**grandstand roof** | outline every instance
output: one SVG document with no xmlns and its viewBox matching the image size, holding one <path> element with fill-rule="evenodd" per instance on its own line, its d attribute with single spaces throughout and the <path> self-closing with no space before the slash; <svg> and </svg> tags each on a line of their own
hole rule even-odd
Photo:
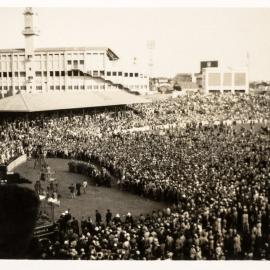
<svg viewBox="0 0 270 270">
<path fill-rule="evenodd" d="M 48 47 L 46 48 L 36 48 L 33 50 L 37 53 L 46 52 L 56 52 L 75 51 L 102 51 L 106 52 L 108 57 L 112 60 L 118 60 L 119 58 L 110 48 L 106 47 Z M 22 48 L 14 48 L 12 49 L 0 49 L 0 53 L 24 53 L 26 49 Z"/>
<path fill-rule="evenodd" d="M 143 98 L 126 92 L 122 90 L 112 90 L 102 91 L 66 91 L 39 93 L 22 93 L 12 96 L 0 99 L 0 112 L 34 112 L 59 110 L 84 108 L 99 107 L 111 106 L 120 105 L 125 105 L 139 103 L 149 103 L 150 101 Z"/>
</svg>

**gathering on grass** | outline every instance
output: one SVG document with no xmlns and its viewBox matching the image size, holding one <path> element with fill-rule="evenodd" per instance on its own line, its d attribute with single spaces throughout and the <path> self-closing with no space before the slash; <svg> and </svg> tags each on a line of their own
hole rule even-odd
<svg viewBox="0 0 270 270">
<path fill-rule="evenodd" d="M 270 174 L 270 95 L 203 95 L 196 93 L 154 102 L 150 104 L 139 104 L 97 111 L 75 111 L 71 114 L 64 112 L 33 117 L 27 120 L 21 118 L 1 120 L 0 133 L 1 165 L 25 153 L 30 160 L 35 155 L 38 145 L 42 145 L 46 158 L 60 158 L 69 160 L 69 172 L 83 174 L 89 178 L 89 183 L 74 183 L 69 186 L 70 200 L 82 195 L 87 197 L 87 189 L 91 189 L 91 185 L 113 188 L 158 202 L 165 202 L 170 207 L 135 216 L 130 211 L 124 216 L 114 212 L 101 213 L 98 208 L 94 216 L 85 215 L 80 221 L 69 211 L 63 213 L 57 221 L 58 229 L 53 239 L 44 239 L 37 244 L 34 254 L 28 255 L 35 259 L 134 260 L 193 260 L 270 259 L 270 222 L 269 218 Z M 45 196 L 51 196 L 50 191 L 45 189 L 37 191 Z"/>
</svg>

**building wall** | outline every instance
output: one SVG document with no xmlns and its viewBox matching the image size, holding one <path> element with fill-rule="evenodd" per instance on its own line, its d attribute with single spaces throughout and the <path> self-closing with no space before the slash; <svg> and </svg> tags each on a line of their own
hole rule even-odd
<svg viewBox="0 0 270 270">
<path fill-rule="evenodd" d="M 225 93 L 229 92 L 234 93 L 242 92 L 247 93 L 249 92 L 248 77 L 248 73 L 246 69 L 232 70 L 224 70 L 213 68 L 204 68 L 203 71 L 202 78 L 203 92 L 207 94 L 213 92 Z"/>
<path fill-rule="evenodd" d="M 80 51 L 76 50 L 54 51 L 47 50 L 43 51 L 37 49 L 31 62 L 27 60 L 23 50 L 18 51 L 14 50 L 7 51 L 3 53 L 0 52 L 0 96 L 12 95 L 21 91 L 36 92 L 56 90 L 108 90 L 117 88 L 115 84 L 120 84 L 135 91 L 145 92 L 149 91 L 149 78 L 143 74 L 136 72 L 131 72 L 117 68 L 117 60 L 110 60 L 106 54 L 106 50 L 94 51 Z M 79 70 L 91 76 L 80 76 Z M 32 72 L 33 78 L 28 77 Z M 29 69 L 32 71 L 30 74 Z"/>
</svg>

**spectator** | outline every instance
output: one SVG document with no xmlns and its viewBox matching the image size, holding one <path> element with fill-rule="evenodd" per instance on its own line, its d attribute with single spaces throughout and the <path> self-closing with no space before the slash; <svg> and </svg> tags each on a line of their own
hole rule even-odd
<svg viewBox="0 0 270 270">
<path fill-rule="evenodd" d="M 112 214 L 110 210 L 111 209 L 107 209 L 106 218 L 106 222 L 107 226 L 108 226 L 112 219 Z"/>
<path fill-rule="evenodd" d="M 75 188 L 73 182 L 69 187 L 70 192 L 71 196 L 71 199 L 74 199 L 75 197 Z"/>
<path fill-rule="evenodd" d="M 97 226 L 99 226 L 102 220 L 101 214 L 100 214 L 98 210 L 96 210 L 96 222 Z"/>
<path fill-rule="evenodd" d="M 87 187 L 88 183 L 87 180 L 84 180 L 82 185 L 83 189 L 83 193 L 86 194 Z"/>
</svg>

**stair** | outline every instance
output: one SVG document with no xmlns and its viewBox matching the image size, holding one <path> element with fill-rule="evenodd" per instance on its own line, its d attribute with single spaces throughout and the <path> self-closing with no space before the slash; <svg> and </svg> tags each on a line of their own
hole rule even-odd
<svg viewBox="0 0 270 270">
<path fill-rule="evenodd" d="M 123 85 L 118 83 L 114 83 L 113 81 L 106 79 L 100 76 L 94 76 L 89 73 L 81 71 L 82 70 L 77 69 L 73 69 L 69 71 L 77 71 L 79 76 L 82 76 L 90 78 L 104 83 L 109 84 L 117 88 L 118 89 L 123 90 L 131 94 L 137 95 L 141 94 L 137 91 L 133 91 L 127 87 L 126 87 Z"/>
</svg>

